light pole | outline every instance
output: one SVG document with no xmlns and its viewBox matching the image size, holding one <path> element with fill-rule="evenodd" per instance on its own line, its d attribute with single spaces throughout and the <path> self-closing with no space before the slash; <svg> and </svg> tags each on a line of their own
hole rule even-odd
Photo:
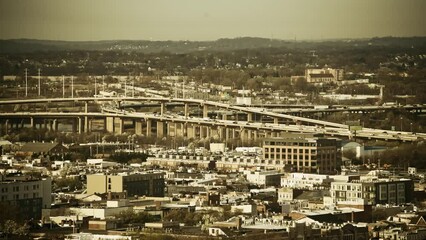
<svg viewBox="0 0 426 240">
<path fill-rule="evenodd" d="M 402 133 L 402 119 L 404 118 L 400 117 L 400 130 Z"/>
<path fill-rule="evenodd" d="M 413 128 L 413 123 L 411 121 L 410 126 L 410 130 L 411 134 L 413 131 L 412 126 Z"/>
</svg>

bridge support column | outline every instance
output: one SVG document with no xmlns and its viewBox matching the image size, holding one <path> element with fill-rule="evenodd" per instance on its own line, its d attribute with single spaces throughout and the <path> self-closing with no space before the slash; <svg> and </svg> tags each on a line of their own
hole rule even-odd
<svg viewBox="0 0 426 240">
<path fill-rule="evenodd" d="M 212 134 L 212 130 L 210 126 L 206 126 L 205 129 L 206 127 L 206 138 L 211 138 Z"/>
<path fill-rule="evenodd" d="M 248 122 L 252 122 L 253 118 L 253 114 L 251 113 L 247 113 L 247 120 Z"/>
<path fill-rule="evenodd" d="M 188 127 L 187 125 L 189 124 L 185 123 L 180 124 L 182 125 L 182 136 L 185 138 L 189 137 L 188 136 Z"/>
<path fill-rule="evenodd" d="M 55 119 L 53 121 L 53 131 L 58 131 L 58 121 L 59 120 Z"/>
<path fill-rule="evenodd" d="M 225 140 L 227 141 L 229 138 L 229 133 L 230 129 L 226 128 L 225 129 Z"/>
<path fill-rule="evenodd" d="M 243 128 L 241 129 L 240 130 L 240 138 L 242 142 L 242 143 L 246 142 L 247 138 L 247 131 Z"/>
<path fill-rule="evenodd" d="M 217 135 L 220 140 L 224 139 L 223 138 L 223 128 L 220 126 L 218 126 L 217 129 Z"/>
<path fill-rule="evenodd" d="M 78 119 L 78 133 L 81 134 L 82 126 L 82 120 L 80 116 Z"/>
<path fill-rule="evenodd" d="M 180 130 L 178 131 L 178 135 L 182 137 L 186 136 L 185 135 L 184 127 L 184 123 L 179 123 L 178 125 L 180 126 Z"/>
<path fill-rule="evenodd" d="M 199 133 L 200 139 L 204 138 L 205 136 L 204 131 L 203 127 L 204 128 L 201 124 L 199 127 Z"/>
<path fill-rule="evenodd" d="M 125 128 L 124 125 L 124 120 L 118 117 L 116 118 L 114 118 L 114 133 L 116 133 L 120 134 L 124 133 Z"/>
<path fill-rule="evenodd" d="M 189 115 L 189 105 L 190 104 L 186 103 L 184 105 L 184 116 L 187 118 Z"/>
<path fill-rule="evenodd" d="M 195 138 L 196 136 L 196 127 L 193 125 L 189 126 L 187 126 L 187 138 Z"/>
<path fill-rule="evenodd" d="M 208 118 L 208 107 L 205 103 L 203 106 L 203 118 Z"/>
<path fill-rule="evenodd" d="M 236 131 L 234 127 L 232 130 L 232 138 L 235 139 L 236 137 Z"/>
<path fill-rule="evenodd" d="M 138 135 L 142 135 L 143 133 L 143 128 L 142 124 L 143 125 L 142 121 L 135 120 L 135 134 Z"/>
<path fill-rule="evenodd" d="M 92 129 L 93 119 L 88 119 L 87 130 L 87 132 L 92 132 Z"/>
<path fill-rule="evenodd" d="M 218 128 L 216 127 L 209 127 L 211 126 L 207 127 L 210 129 L 210 137 L 217 138 L 219 134 L 218 133 Z"/>
<path fill-rule="evenodd" d="M 106 131 L 110 133 L 114 133 L 114 117 L 106 117 L 105 120 L 105 124 L 104 126 Z"/>
<path fill-rule="evenodd" d="M 163 137 L 164 135 L 164 122 L 160 121 L 157 121 L 157 137 Z"/>
<path fill-rule="evenodd" d="M 146 119 L 146 136 L 149 137 L 151 136 L 152 128 L 152 120 L 148 119 Z"/>
<path fill-rule="evenodd" d="M 9 119 L 6 119 L 5 124 L 5 134 L 8 134 L 9 130 L 9 125 L 8 127 L 9 123 Z"/>
<path fill-rule="evenodd" d="M 163 102 L 161 102 L 160 107 L 160 114 L 162 117 L 165 111 L 165 103 Z"/>
<path fill-rule="evenodd" d="M 222 116 L 222 120 L 227 120 L 227 117 L 226 113 L 223 113 Z"/>
<path fill-rule="evenodd" d="M 30 128 L 34 129 L 35 125 L 34 124 L 34 119 L 32 116 L 30 119 Z"/>
<path fill-rule="evenodd" d="M 273 120 L 274 120 L 274 124 L 279 124 L 279 119 L 276 117 L 274 117 Z"/>
</svg>

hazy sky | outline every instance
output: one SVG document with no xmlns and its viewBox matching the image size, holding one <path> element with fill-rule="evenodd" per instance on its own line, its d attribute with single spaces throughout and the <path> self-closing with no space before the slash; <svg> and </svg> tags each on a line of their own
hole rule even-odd
<svg viewBox="0 0 426 240">
<path fill-rule="evenodd" d="M 426 0 L 0 0 L 0 39 L 26 38 L 60 40 L 109 40 L 118 39 L 141 40 L 214 40 L 220 38 L 230 38 L 247 36 L 283 39 L 319 39 L 342 38 L 359 38 L 381 36 L 426 36 Z"/>
</svg>

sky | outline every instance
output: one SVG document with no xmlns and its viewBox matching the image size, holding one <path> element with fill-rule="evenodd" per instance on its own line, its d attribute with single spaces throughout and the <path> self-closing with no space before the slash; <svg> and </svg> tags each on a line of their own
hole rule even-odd
<svg viewBox="0 0 426 240">
<path fill-rule="evenodd" d="M 215 40 L 220 38 L 257 37 L 281 39 L 316 40 L 351 38 L 365 38 L 389 36 L 403 37 L 412 36 L 426 36 L 426 0 L 0 0 L 0 39 L 17 39 L 21 38 L 55 40 L 84 41 L 109 40 L 184 40 L 200 41 Z"/>
</svg>

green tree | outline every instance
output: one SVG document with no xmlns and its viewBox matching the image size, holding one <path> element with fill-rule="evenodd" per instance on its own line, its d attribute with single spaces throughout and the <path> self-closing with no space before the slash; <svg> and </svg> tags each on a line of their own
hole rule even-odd
<svg viewBox="0 0 426 240">
<path fill-rule="evenodd" d="M 159 216 L 157 216 L 151 215 L 145 212 L 135 212 L 132 210 L 126 210 L 128 211 L 123 211 L 114 216 L 121 224 L 126 224 L 124 225 L 131 224 L 143 224 L 147 222 L 151 222 L 158 221 L 160 220 Z"/>
</svg>

